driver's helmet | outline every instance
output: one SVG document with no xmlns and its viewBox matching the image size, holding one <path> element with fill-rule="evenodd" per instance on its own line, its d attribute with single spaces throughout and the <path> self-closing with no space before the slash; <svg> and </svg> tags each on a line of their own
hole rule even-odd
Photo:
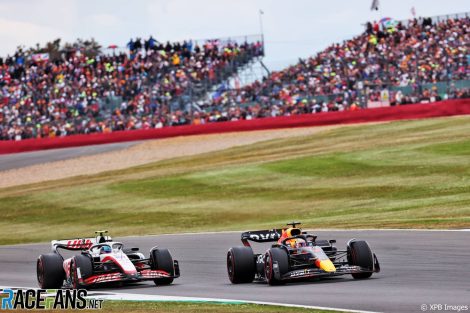
<svg viewBox="0 0 470 313">
<path fill-rule="evenodd" d="M 307 245 L 306 241 L 304 239 L 300 238 L 295 238 L 297 239 L 293 239 L 289 240 L 289 243 L 292 248 L 297 248 L 306 247 Z"/>
<path fill-rule="evenodd" d="M 110 246 L 102 246 L 100 249 L 100 254 L 107 254 L 112 252 L 112 250 Z"/>
</svg>

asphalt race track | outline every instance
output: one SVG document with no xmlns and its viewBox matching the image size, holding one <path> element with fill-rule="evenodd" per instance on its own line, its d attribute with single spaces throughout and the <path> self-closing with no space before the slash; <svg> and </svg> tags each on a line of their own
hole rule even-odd
<svg viewBox="0 0 470 313">
<path fill-rule="evenodd" d="M 362 231 L 318 231 L 319 239 L 337 239 L 338 248 L 343 249 L 348 239 L 355 238 L 367 240 L 378 257 L 383 271 L 367 280 L 355 280 L 347 276 L 318 281 L 295 283 L 274 287 L 261 283 L 234 285 L 230 284 L 226 271 L 226 253 L 229 247 L 241 244 L 239 233 L 165 235 L 157 236 L 114 238 L 123 242 L 129 247 L 138 246 L 145 255 L 155 245 L 169 248 L 174 258 L 180 261 L 182 275 L 173 285 L 156 287 L 152 282 L 146 282 L 120 288 L 112 287 L 100 288 L 102 291 L 176 296 L 203 297 L 273 302 L 384 312 L 420 312 L 422 304 L 470 305 L 470 266 L 469 231 L 416 231 L 388 230 L 382 231 L 364 230 Z M 15 287 L 37 287 L 35 265 L 37 255 L 51 251 L 49 244 L 28 244 L 15 246 L 0 246 L 0 285 Z M 255 248 L 255 252 L 264 250 L 265 245 L 258 244 Z"/>
<path fill-rule="evenodd" d="M 68 148 L 44 150 L 39 151 L 19 153 L 0 155 L 0 171 L 8 170 L 39 164 L 75 158 L 83 156 L 93 155 L 118 150 L 127 148 L 142 142 L 140 141 L 135 141 L 131 142 L 127 142 L 88 146 Z"/>
</svg>

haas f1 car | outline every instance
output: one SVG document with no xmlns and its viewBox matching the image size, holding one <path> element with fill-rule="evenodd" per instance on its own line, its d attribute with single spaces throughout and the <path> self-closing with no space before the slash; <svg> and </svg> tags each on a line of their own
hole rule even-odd
<svg viewBox="0 0 470 313">
<path fill-rule="evenodd" d="M 57 240 L 51 241 L 52 253 L 40 255 L 37 260 L 37 277 L 40 288 L 44 289 L 75 288 L 88 288 L 102 283 L 119 282 L 129 283 L 149 280 L 153 280 L 156 285 L 164 285 L 171 284 L 175 278 L 179 277 L 179 269 L 178 262 L 172 258 L 168 250 L 155 247 L 151 249 L 149 258 L 145 258 L 138 248 L 124 249 L 123 244 L 112 240 L 110 236 L 105 235 L 108 231 L 97 231 L 96 237 L 88 238 Z M 79 251 L 81 253 L 66 259 L 61 255 L 60 250 Z"/>
<path fill-rule="evenodd" d="M 296 227 L 300 223 L 295 222 L 288 224 L 289 228 L 243 232 L 240 239 L 245 246 L 233 247 L 227 253 L 227 268 L 230 281 L 235 284 L 242 283 L 250 283 L 254 281 L 265 281 L 270 285 L 276 285 L 295 280 L 328 277 L 349 274 L 356 279 L 365 279 L 380 271 L 380 266 L 377 258 L 366 241 L 351 239 L 347 244 L 346 250 L 338 250 L 334 245 L 337 240 L 317 240 L 316 236 L 307 233 Z M 258 242 L 275 242 L 264 254 L 254 254 L 249 241 Z"/>
</svg>

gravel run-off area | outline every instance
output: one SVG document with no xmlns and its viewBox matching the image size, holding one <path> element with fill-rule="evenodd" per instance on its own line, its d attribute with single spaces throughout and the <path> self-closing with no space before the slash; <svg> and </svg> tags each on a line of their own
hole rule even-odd
<svg viewBox="0 0 470 313">
<path fill-rule="evenodd" d="M 95 155 L 85 156 L 59 161 L 49 162 L 0 172 L 0 188 L 43 182 L 44 181 L 61 179 L 81 175 L 89 175 L 109 171 L 122 169 L 168 159 L 216 151 L 239 146 L 253 144 L 259 142 L 282 138 L 311 135 L 323 131 L 339 127 L 344 125 L 298 128 L 269 130 L 190 136 L 153 140 L 149 140 L 124 149 Z"/>
</svg>

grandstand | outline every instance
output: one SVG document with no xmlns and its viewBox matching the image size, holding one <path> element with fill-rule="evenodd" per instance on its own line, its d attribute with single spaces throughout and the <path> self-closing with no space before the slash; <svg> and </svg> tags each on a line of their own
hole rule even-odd
<svg viewBox="0 0 470 313">
<path fill-rule="evenodd" d="M 262 82 L 253 84 L 240 90 L 228 91 L 220 102 L 225 106 L 237 106 L 241 103 L 248 108 L 256 108 L 255 115 L 273 116 L 342 110 L 350 108 L 429 102 L 444 99 L 468 97 L 468 89 L 470 85 L 470 76 L 468 64 L 469 14 L 454 15 L 399 22 L 386 20 L 374 23 L 367 23 L 365 32 L 350 40 L 334 44 L 310 58 L 281 71 L 273 73 Z M 209 106 L 221 109 L 218 102 L 214 101 Z"/>
<path fill-rule="evenodd" d="M 334 44 L 313 56 L 283 70 L 271 73 L 262 79 L 238 88 L 230 88 L 228 81 L 264 56 L 264 46 L 260 37 L 249 37 L 162 44 L 151 38 L 143 44 L 139 40 L 128 42 L 128 51 L 99 52 L 91 55 L 79 50 L 68 49 L 61 57 L 53 59 L 42 55 L 27 55 L 20 51 L 0 62 L 0 140 L 13 140 L 138 129 L 145 129 L 192 124 L 241 120 L 301 114 L 313 114 L 331 111 L 356 110 L 372 107 L 432 102 L 449 99 L 470 97 L 469 42 L 469 14 L 398 22 L 388 19 L 373 23 L 367 23 L 365 31 L 353 39 Z"/>
<path fill-rule="evenodd" d="M 178 125 L 191 123 L 187 116 L 179 112 L 191 112 L 190 102 L 203 96 L 212 87 L 224 82 L 253 60 L 264 55 L 262 43 L 258 41 L 254 43 L 212 40 L 206 40 L 202 46 L 191 42 L 159 44 L 145 50 L 132 46 L 128 53 L 87 55 L 79 50 L 66 50 L 61 58 L 51 59 L 47 56 L 39 59 L 37 54 L 27 57 L 19 51 L 13 58 L 8 58 L 1 64 L 2 108 L 0 115 L 0 139 L 19 139 L 60 136 L 83 133 L 104 132 L 129 129 L 142 129 L 167 125 Z"/>
</svg>

